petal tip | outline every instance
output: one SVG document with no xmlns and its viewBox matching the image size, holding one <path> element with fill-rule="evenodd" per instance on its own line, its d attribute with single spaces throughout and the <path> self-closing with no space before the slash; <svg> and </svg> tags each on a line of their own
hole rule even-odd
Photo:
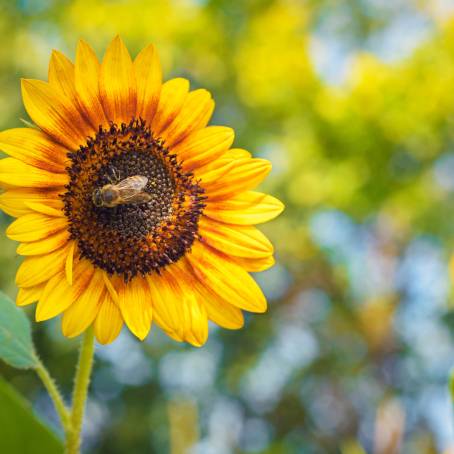
<svg viewBox="0 0 454 454">
<path fill-rule="evenodd" d="M 22 91 L 23 91 L 29 87 L 30 87 L 31 83 L 30 84 L 31 79 L 23 78 L 20 79 L 21 87 Z"/>
<path fill-rule="evenodd" d="M 276 200 L 276 205 L 277 215 L 281 214 L 284 210 L 285 209 L 285 205 L 281 200 L 277 199 Z"/>
<path fill-rule="evenodd" d="M 149 330 L 143 331 L 138 331 L 134 330 L 133 332 L 131 329 L 131 331 L 139 340 L 143 342 L 146 338 L 148 336 Z"/>
<path fill-rule="evenodd" d="M 76 57 L 85 51 L 92 51 L 92 48 L 88 42 L 81 38 L 81 39 L 78 40 L 76 48 Z"/>
<path fill-rule="evenodd" d="M 124 46 L 124 42 L 119 34 L 116 34 L 112 40 L 110 45 L 120 46 Z"/>
<path fill-rule="evenodd" d="M 40 311 L 40 307 L 39 303 L 36 307 L 35 316 L 35 321 L 37 322 L 41 322 L 46 320 L 46 318 L 42 313 L 42 311 Z"/>
</svg>

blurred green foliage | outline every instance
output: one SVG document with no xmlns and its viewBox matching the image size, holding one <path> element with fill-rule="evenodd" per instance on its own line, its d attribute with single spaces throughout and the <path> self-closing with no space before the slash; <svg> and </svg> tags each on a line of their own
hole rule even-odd
<svg viewBox="0 0 454 454">
<path fill-rule="evenodd" d="M 2 429 L 2 437 L 0 437 L 0 448 L 1 452 L 10 453 L 33 454 L 61 454 L 63 450 L 62 444 L 52 432 L 41 424 L 38 424 L 36 419 L 28 405 L 20 395 L 9 385 L 4 380 L 0 379 L 0 403 L 1 407 L 0 416 L 0 422 Z"/>
<path fill-rule="evenodd" d="M 241 332 L 224 332 L 213 327 L 208 344 L 201 351 L 177 344 L 155 331 L 142 346 L 126 333 L 112 346 L 99 348 L 86 429 L 86 453 L 177 452 L 183 440 L 198 439 L 194 453 L 383 453 L 394 452 L 423 453 L 445 452 L 454 449 L 453 424 L 447 382 L 452 364 L 454 317 L 448 271 L 454 236 L 454 8 L 444 1 L 310 0 L 91 0 L 3 0 L 0 4 L 0 30 L 5 42 L 0 49 L 0 127 L 19 126 L 19 117 L 27 118 L 20 101 L 19 77 L 46 78 L 50 50 L 55 47 L 73 57 L 77 39 L 84 38 L 101 54 L 114 34 L 120 33 L 134 56 L 146 43 L 155 42 L 160 52 L 166 77 L 187 76 L 194 87 L 208 87 L 218 104 L 213 123 L 235 127 L 237 145 L 273 161 L 273 172 L 263 188 L 282 199 L 288 208 L 279 219 L 263 227 L 276 246 L 277 266 L 257 276 L 271 301 L 268 314 L 250 317 Z M 68 395 L 78 342 L 62 339 L 55 321 L 34 326 L 38 349 Z M 2 374 L 33 402 L 37 411 L 55 425 L 51 404 L 33 375 L 1 367 Z M 0 252 L 0 284 L 13 296 L 13 277 L 18 262 L 13 245 L 2 236 Z M 198 427 L 185 429 L 188 415 L 197 415 Z M 3 215 L 3 228 L 10 221 Z"/>
</svg>

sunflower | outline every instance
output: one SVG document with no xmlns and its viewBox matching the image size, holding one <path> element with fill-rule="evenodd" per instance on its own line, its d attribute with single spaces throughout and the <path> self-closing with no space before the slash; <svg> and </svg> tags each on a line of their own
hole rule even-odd
<svg viewBox="0 0 454 454">
<path fill-rule="evenodd" d="M 200 346 L 207 340 L 209 320 L 227 329 L 238 329 L 244 324 L 242 310 L 261 313 L 266 310 L 265 296 L 249 273 L 268 269 L 273 263 L 273 246 L 254 225 L 272 219 L 282 211 L 283 205 L 275 198 L 253 190 L 272 169 L 268 160 L 254 158 L 245 150 L 232 147 L 234 130 L 223 126 L 207 126 L 214 109 L 214 103 L 209 92 L 203 89 L 190 90 L 187 79 L 175 78 L 163 83 L 158 54 L 152 45 L 144 48 L 133 61 L 121 39 L 117 36 L 109 45 L 101 64 L 90 46 L 83 41 L 79 41 L 74 64 L 60 52 L 54 51 L 50 59 L 48 81 L 22 79 L 22 95 L 26 110 L 36 127 L 11 129 L 0 133 L 0 147 L 8 156 L 0 161 L 0 183 L 5 190 L 0 196 L 0 207 L 15 219 L 7 230 L 7 237 L 20 243 L 16 252 L 25 257 L 17 272 L 17 305 L 22 306 L 37 302 L 35 320 L 42 321 L 61 315 L 63 335 L 75 337 L 92 325 L 99 343 L 106 344 L 116 339 L 125 322 L 133 334 L 143 341 L 154 322 L 173 339 Z"/>
</svg>

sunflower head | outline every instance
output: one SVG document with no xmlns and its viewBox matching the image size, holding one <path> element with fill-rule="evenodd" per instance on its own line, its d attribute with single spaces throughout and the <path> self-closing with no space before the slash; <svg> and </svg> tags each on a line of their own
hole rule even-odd
<svg viewBox="0 0 454 454">
<path fill-rule="evenodd" d="M 118 128 L 114 123 L 107 129 L 100 128 L 94 139 L 88 139 L 87 145 L 68 155 L 72 163 L 68 169 L 70 180 L 62 197 L 72 239 L 77 242 L 81 257 L 86 258 L 109 274 L 122 276 L 126 282 L 138 275 L 145 276 L 177 261 L 191 248 L 198 231 L 198 222 L 203 210 L 204 188 L 196 182 L 193 173 L 184 170 L 176 155 L 171 153 L 161 140 L 154 137 L 150 128 L 142 119 L 132 119 L 128 126 L 124 123 Z"/>
<path fill-rule="evenodd" d="M 115 37 L 100 63 L 88 43 L 79 41 L 74 64 L 61 53 L 54 51 L 49 64 L 49 81 L 22 80 L 22 91 L 25 108 L 37 127 L 11 129 L 0 133 L 0 149 L 10 156 L 0 160 L 1 208 L 16 219 L 7 230 L 8 237 L 19 242 L 17 252 L 25 257 L 17 272 L 17 304 L 21 306 L 37 302 L 36 318 L 39 322 L 62 314 L 62 332 L 69 337 L 76 336 L 93 324 L 99 342 L 107 344 L 117 337 L 124 323 L 141 340 L 148 334 L 153 320 L 172 338 L 199 346 L 207 340 L 209 319 L 230 330 L 243 326 L 242 310 L 262 313 L 266 308 L 265 297 L 248 272 L 264 270 L 273 264 L 273 248 L 267 239 L 254 225 L 272 219 L 282 211 L 282 203 L 270 196 L 253 190 L 272 168 L 267 160 L 253 158 L 246 150 L 232 148 L 233 130 L 222 126 L 207 126 L 214 108 L 214 101 L 205 89 L 190 91 L 187 79 L 177 78 L 163 83 L 157 51 L 150 44 L 132 60 L 120 37 Z"/>
</svg>

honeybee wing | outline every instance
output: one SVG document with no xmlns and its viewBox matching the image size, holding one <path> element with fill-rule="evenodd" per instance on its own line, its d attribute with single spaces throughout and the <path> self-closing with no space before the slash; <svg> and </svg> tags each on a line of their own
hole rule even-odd
<svg viewBox="0 0 454 454">
<path fill-rule="evenodd" d="M 152 198 L 153 197 L 149 194 L 145 192 L 139 192 L 128 198 L 128 199 L 124 201 L 129 204 L 137 204 L 149 202 Z"/>
<path fill-rule="evenodd" d="M 117 184 L 115 186 L 116 189 L 120 191 L 123 189 L 130 189 L 138 191 L 142 191 L 145 187 L 148 182 L 148 178 L 144 176 L 136 175 L 137 176 L 132 176 L 124 179 Z"/>
<path fill-rule="evenodd" d="M 137 176 L 132 176 L 125 179 L 116 184 L 115 187 L 119 194 L 119 199 L 124 203 L 141 203 L 149 201 L 152 197 L 147 193 L 143 191 L 148 181 L 147 177 L 136 175 Z"/>
</svg>

